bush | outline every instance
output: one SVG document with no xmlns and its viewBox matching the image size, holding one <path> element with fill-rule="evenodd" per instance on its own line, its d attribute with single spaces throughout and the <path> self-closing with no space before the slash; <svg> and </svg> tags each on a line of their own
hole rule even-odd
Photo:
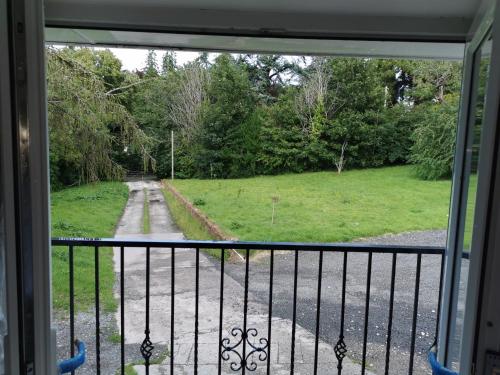
<svg viewBox="0 0 500 375">
<path fill-rule="evenodd" d="M 418 177 L 428 180 L 432 180 L 450 177 L 452 173 L 455 145 L 457 118 L 457 97 L 449 101 L 441 104 L 432 104 L 420 107 L 415 114 L 417 119 L 416 123 L 416 127 L 412 138 L 414 143 L 411 149 L 411 156 L 410 161 L 416 165 L 415 170 Z"/>
</svg>

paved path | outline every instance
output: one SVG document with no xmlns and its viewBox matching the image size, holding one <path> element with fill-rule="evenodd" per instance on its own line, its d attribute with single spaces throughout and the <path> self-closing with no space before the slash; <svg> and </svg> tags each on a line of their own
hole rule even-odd
<svg viewBox="0 0 500 375">
<path fill-rule="evenodd" d="M 116 238 L 181 239 L 182 235 L 171 220 L 158 182 L 151 181 L 129 182 L 130 198 L 116 233 Z M 195 249 L 177 249 L 175 255 L 175 284 L 174 357 L 176 374 L 193 374 L 194 352 Z M 220 275 L 219 263 L 200 252 L 199 339 L 199 374 L 216 374 L 218 358 Z M 151 339 L 155 346 L 156 355 L 162 352 L 171 353 L 170 347 L 171 249 L 151 249 L 151 312 L 150 321 Z M 144 338 L 145 304 L 145 249 L 125 249 L 125 340 L 128 352 L 136 348 L 131 357 L 137 358 L 139 348 Z M 288 374 L 290 363 L 291 322 L 288 318 L 275 315 L 272 322 L 271 366 L 274 374 Z M 244 287 L 226 272 L 224 279 L 224 306 L 223 337 L 231 337 L 230 329 L 243 326 L 243 303 Z M 314 346 L 314 335 L 297 325 L 295 359 L 295 374 L 312 374 Z M 256 340 L 267 335 L 267 303 L 258 294 L 251 291 L 248 297 L 248 328 L 256 328 L 258 332 Z M 319 374 L 331 373 L 337 365 L 332 345 L 320 341 Z M 150 234 L 142 235 L 142 217 L 145 194 L 146 189 L 150 207 Z M 170 357 L 159 355 L 159 364 L 152 365 L 150 374 L 169 374 Z M 344 374 L 360 373 L 360 366 L 345 358 L 344 363 Z M 258 366 L 256 374 L 264 374 L 265 362 L 260 362 L 256 354 L 253 358 Z M 118 249 L 114 250 L 115 271 L 119 274 L 120 254 Z M 235 374 L 229 367 L 230 361 L 223 364 L 223 374 Z M 139 374 L 144 373 L 144 367 L 138 364 L 135 368 Z M 115 317 L 120 327 L 119 311 Z M 279 297 L 273 306 L 279 306 Z M 230 358 L 237 359 L 235 354 Z"/>
<path fill-rule="evenodd" d="M 409 373 L 410 344 L 415 285 L 416 255 L 398 255 L 396 268 L 394 317 L 392 325 L 391 349 L 389 374 Z M 392 255 L 376 254 L 373 256 L 368 330 L 367 361 L 375 373 L 384 374 L 385 362 Z M 440 256 L 430 255 L 423 255 L 422 259 L 413 374 L 431 374 L 426 356 L 427 352 L 434 340 L 438 300 L 438 291 L 440 267 Z M 366 297 L 367 263 L 367 254 L 348 254 L 346 293 L 346 323 L 345 340 L 350 358 L 357 362 L 361 361 Z M 341 291 L 343 255 L 330 253 L 324 255 L 323 268 L 323 283 L 320 336 L 327 343 L 333 345 L 337 342 L 340 329 Z M 316 295 L 319 255 L 308 252 L 302 252 L 299 257 L 298 293 L 297 312 L 299 325 L 314 333 L 316 323 Z M 275 254 L 274 275 L 275 285 L 274 289 L 275 301 L 273 315 L 284 318 L 292 316 L 292 285 L 294 253 L 281 251 Z M 445 246 L 446 230 L 436 230 L 385 235 L 372 238 L 361 239 L 355 242 L 390 245 Z M 256 256 L 250 266 L 250 289 L 254 295 L 263 300 L 267 299 L 268 287 L 269 256 Z M 462 274 L 460 284 L 458 330 L 462 327 L 465 290 L 468 265 L 465 260 L 462 267 Z M 244 265 L 236 263 L 226 266 L 226 272 L 243 286 Z"/>
</svg>

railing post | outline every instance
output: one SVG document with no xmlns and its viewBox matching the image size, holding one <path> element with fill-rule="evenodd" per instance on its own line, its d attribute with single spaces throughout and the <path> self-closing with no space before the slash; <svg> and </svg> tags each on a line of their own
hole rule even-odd
<svg viewBox="0 0 500 375">
<path fill-rule="evenodd" d="M 296 329 L 296 322 L 297 300 L 297 294 L 298 272 L 298 250 L 295 251 L 294 266 L 294 273 L 293 296 L 293 307 L 292 326 L 291 349 L 290 375 L 294 374 L 295 349 Z"/>
<path fill-rule="evenodd" d="M 195 285 L 195 331 L 194 354 L 194 374 L 197 375 L 198 373 L 198 345 L 199 323 L 199 252 L 199 248 L 196 248 Z"/>
<path fill-rule="evenodd" d="M 140 349 L 143 357 L 145 361 L 145 371 L 146 375 L 149 375 L 150 359 L 154 347 L 150 339 L 150 247 L 146 247 L 146 286 L 145 317 L 145 338 L 142 343 Z"/>
<path fill-rule="evenodd" d="M 366 291 L 365 311 L 364 324 L 363 345 L 362 362 L 362 367 L 361 371 L 362 375 L 364 375 L 366 371 L 366 364 L 367 344 L 368 324 L 369 318 L 370 296 L 371 281 L 372 265 L 372 256 L 373 256 L 372 252 L 368 252 L 368 256 L 367 282 Z"/>
<path fill-rule="evenodd" d="M 95 299 L 96 327 L 96 371 L 97 375 L 100 375 L 100 299 L 99 276 L 99 247 L 95 245 L 94 250 L 95 272 Z"/>
<path fill-rule="evenodd" d="M 124 266 L 124 248 L 122 245 L 120 248 L 120 318 L 121 334 L 120 338 L 121 348 L 120 347 L 121 353 L 121 374 L 125 375 L 125 302 L 124 293 L 125 289 Z"/>
<path fill-rule="evenodd" d="M 74 317 L 75 313 L 74 308 L 74 249 L 71 244 L 69 247 L 69 282 L 70 304 L 70 353 L 71 359 L 75 354 L 74 346 L 75 336 L 75 326 Z M 74 371 L 72 371 L 71 375 L 74 375 Z"/>
<path fill-rule="evenodd" d="M 249 275 L 249 258 L 250 254 L 248 249 L 246 249 L 245 254 L 245 271 L 244 294 L 244 304 L 243 327 L 242 338 L 243 342 L 242 353 L 242 375 L 245 375 L 247 366 L 246 350 L 247 338 L 248 333 L 247 330 L 247 323 L 248 301 Z"/>
<path fill-rule="evenodd" d="M 394 304 L 395 279 L 396 273 L 397 254 L 393 254 L 392 261 L 391 278 L 390 291 L 389 312 L 387 333 L 386 352 L 385 375 L 388 375 L 389 371 L 390 356 L 390 352 L 392 329 L 393 312 Z"/>
<path fill-rule="evenodd" d="M 269 289 L 268 312 L 268 346 L 267 371 L 267 375 L 270 375 L 271 355 L 271 346 L 272 322 L 273 300 L 273 294 L 274 272 L 274 250 L 270 250 L 270 265 L 269 274 L 270 280 Z"/>
<path fill-rule="evenodd" d="M 220 296 L 219 300 L 220 304 L 219 309 L 219 331 L 218 364 L 218 375 L 221 375 L 222 367 L 222 333 L 223 319 L 224 285 L 224 275 L 225 253 L 224 249 L 221 249 L 220 257 L 221 255 L 220 264 Z"/>
<path fill-rule="evenodd" d="M 174 352 L 175 354 L 174 345 L 174 335 L 175 331 L 174 327 L 175 319 L 175 249 L 173 246 L 171 249 L 171 305 L 170 326 L 171 324 L 170 331 L 170 344 L 171 348 L 170 353 L 170 375 L 174 375 Z"/>
<path fill-rule="evenodd" d="M 318 348 L 320 329 L 320 322 L 321 300 L 322 281 L 323 261 L 323 250 L 320 250 L 319 256 L 318 273 L 317 295 L 316 308 L 316 325 L 315 336 L 314 359 L 314 375 L 317 375 L 318 361 Z"/>
<path fill-rule="evenodd" d="M 413 311 L 412 326 L 411 343 L 410 352 L 409 373 L 410 375 L 413 373 L 414 359 L 415 346 L 416 334 L 416 328 L 418 312 L 419 296 L 420 281 L 421 265 L 421 261 L 422 255 L 418 253 L 417 258 L 416 274 L 415 285 L 414 298 Z"/>
<path fill-rule="evenodd" d="M 344 333 L 345 311 L 346 283 L 347 261 L 347 252 L 344 252 L 343 257 L 342 285 L 341 310 L 341 317 L 339 338 L 334 348 L 334 350 L 338 363 L 337 365 L 338 375 L 341 375 L 342 371 L 342 364 L 343 360 L 346 355 L 347 349 L 344 339 Z"/>
</svg>

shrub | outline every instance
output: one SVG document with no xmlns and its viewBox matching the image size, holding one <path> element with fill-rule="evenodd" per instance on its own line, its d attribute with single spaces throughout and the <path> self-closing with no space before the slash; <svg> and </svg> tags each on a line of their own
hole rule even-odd
<svg viewBox="0 0 500 375">
<path fill-rule="evenodd" d="M 415 170 L 418 177 L 428 180 L 451 177 L 453 166 L 457 120 L 457 97 L 452 100 L 438 104 L 432 104 L 424 106 L 415 113 L 418 118 L 415 131 L 412 138 L 414 142 L 411 151 L 411 156 L 410 161 L 416 165 Z"/>
</svg>

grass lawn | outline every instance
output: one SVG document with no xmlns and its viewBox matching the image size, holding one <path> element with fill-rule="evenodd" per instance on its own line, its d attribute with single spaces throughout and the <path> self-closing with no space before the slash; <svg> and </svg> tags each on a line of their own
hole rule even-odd
<svg viewBox="0 0 500 375">
<path fill-rule="evenodd" d="M 120 218 L 128 198 L 128 189 L 125 184 L 118 182 L 106 182 L 65 189 L 51 194 L 51 205 L 52 237 L 113 237 L 116 224 Z M 94 248 L 76 247 L 74 251 L 74 261 L 75 309 L 84 311 L 94 304 Z M 52 247 L 52 268 L 53 302 L 55 309 L 69 309 L 69 286 L 68 249 L 64 247 Z M 104 310 L 111 311 L 117 307 L 113 294 L 113 287 L 115 280 L 112 257 L 112 248 L 100 248 L 100 300 Z"/>
<path fill-rule="evenodd" d="M 334 172 L 322 172 L 259 177 L 244 179 L 220 180 L 175 180 L 173 184 L 179 191 L 221 227 L 225 232 L 242 240 L 317 242 L 342 242 L 364 237 L 418 230 L 447 228 L 451 184 L 450 180 L 434 181 L 424 181 L 414 177 L 411 165 L 373 169 L 346 171 L 339 175 Z M 274 199 L 276 202 L 274 224 L 271 223 Z"/>
</svg>

